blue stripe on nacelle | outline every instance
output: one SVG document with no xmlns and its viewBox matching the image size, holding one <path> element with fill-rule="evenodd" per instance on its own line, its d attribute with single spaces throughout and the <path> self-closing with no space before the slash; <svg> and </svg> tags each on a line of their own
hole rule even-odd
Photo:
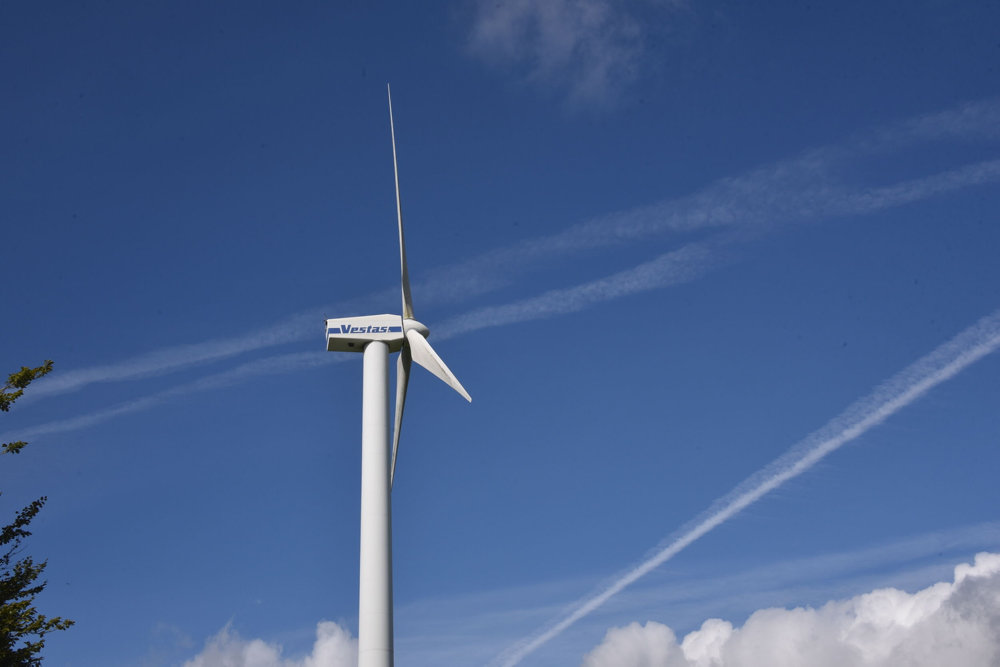
<svg viewBox="0 0 1000 667">
<path fill-rule="evenodd" d="M 327 335 L 334 335 L 357 334 L 380 333 L 402 333 L 402 326 L 390 326 L 384 327 L 374 326 L 352 327 L 348 325 L 342 325 L 341 327 L 333 328 L 328 328 Z"/>
</svg>

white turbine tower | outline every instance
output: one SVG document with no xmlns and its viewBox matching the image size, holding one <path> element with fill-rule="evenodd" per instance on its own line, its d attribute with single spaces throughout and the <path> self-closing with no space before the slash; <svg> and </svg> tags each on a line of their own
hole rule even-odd
<svg viewBox="0 0 1000 667">
<path fill-rule="evenodd" d="M 363 352 L 363 402 L 359 614 L 359 667 L 393 667 L 393 621 L 391 539 L 391 492 L 411 361 L 421 365 L 470 401 L 470 396 L 455 376 L 427 342 L 428 328 L 414 318 L 406 258 L 399 192 L 398 174 L 390 92 L 387 84 L 393 155 L 401 270 L 402 316 L 389 314 L 330 319 L 326 321 L 327 351 Z M 397 366 L 395 416 L 390 459 L 390 446 L 388 430 L 389 411 L 388 354 L 396 351 L 400 353 Z"/>
</svg>

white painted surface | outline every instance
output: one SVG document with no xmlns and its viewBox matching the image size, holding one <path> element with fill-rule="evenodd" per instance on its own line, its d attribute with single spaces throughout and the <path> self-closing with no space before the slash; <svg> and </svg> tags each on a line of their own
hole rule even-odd
<svg viewBox="0 0 1000 667">
<path fill-rule="evenodd" d="M 391 558 L 391 516 L 389 468 L 388 344 L 374 340 L 364 348 L 362 450 L 359 616 L 359 667 L 393 667 L 392 579 Z"/>
</svg>

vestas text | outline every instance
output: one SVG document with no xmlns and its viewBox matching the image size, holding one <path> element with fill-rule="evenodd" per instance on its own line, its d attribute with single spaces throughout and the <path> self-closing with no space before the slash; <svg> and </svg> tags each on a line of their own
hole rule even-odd
<svg viewBox="0 0 1000 667">
<path fill-rule="evenodd" d="M 375 326 L 371 325 L 365 326 L 358 326 L 342 325 L 339 327 L 332 327 L 328 329 L 328 335 L 361 334 L 392 333 L 398 333 L 402 332 L 402 326 Z"/>
</svg>

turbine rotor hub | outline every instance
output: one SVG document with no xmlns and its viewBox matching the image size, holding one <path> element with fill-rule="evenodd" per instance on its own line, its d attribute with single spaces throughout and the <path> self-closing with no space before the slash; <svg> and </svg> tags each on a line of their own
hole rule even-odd
<svg viewBox="0 0 1000 667">
<path fill-rule="evenodd" d="M 403 318 L 403 327 L 404 333 L 410 330 L 414 330 L 421 334 L 426 339 L 429 335 L 429 328 L 422 323 L 414 319 L 408 318 Z"/>
</svg>

